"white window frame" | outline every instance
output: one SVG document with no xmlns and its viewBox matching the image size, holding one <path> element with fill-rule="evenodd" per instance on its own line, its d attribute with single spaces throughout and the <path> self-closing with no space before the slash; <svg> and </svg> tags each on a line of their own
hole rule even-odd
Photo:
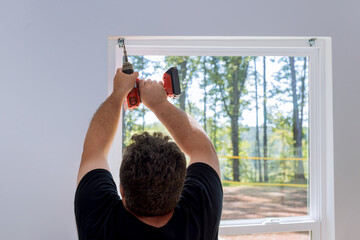
<svg viewBox="0 0 360 240">
<path fill-rule="evenodd" d="M 309 56 L 309 124 L 310 128 L 309 143 L 310 154 L 309 173 L 309 204 L 309 215 L 305 217 L 295 217 L 268 219 L 236 220 L 227 220 L 221 221 L 219 235 L 233 235 L 278 232 L 311 231 L 313 240 L 335 240 L 334 194 L 333 131 L 332 92 L 332 68 L 331 37 L 317 37 L 312 39 L 308 37 L 185 37 L 173 36 L 169 37 L 131 36 L 108 37 L 108 96 L 112 92 L 114 76 L 117 68 L 122 67 L 123 55 L 122 49 L 118 45 L 118 38 L 125 38 L 126 47 L 129 55 L 167 55 L 190 56 Z M 122 130 L 120 122 L 108 159 L 111 171 L 115 181 L 119 187 L 119 167 L 121 163 L 122 150 L 121 135 Z"/>
</svg>

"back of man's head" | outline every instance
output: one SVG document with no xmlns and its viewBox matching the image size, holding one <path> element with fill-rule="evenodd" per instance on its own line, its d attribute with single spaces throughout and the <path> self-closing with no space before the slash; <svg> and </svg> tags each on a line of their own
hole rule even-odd
<svg viewBox="0 0 360 240">
<path fill-rule="evenodd" d="M 149 217 L 154 216 L 160 216 L 171 212 L 176 206 L 179 200 L 182 191 L 186 173 L 186 162 L 185 155 L 174 142 L 169 141 L 171 137 L 165 136 L 161 133 L 155 133 L 152 135 L 146 132 L 139 134 L 135 134 L 131 139 L 131 144 L 125 150 L 120 170 L 120 180 L 124 196 L 127 209 L 136 215 Z"/>
</svg>

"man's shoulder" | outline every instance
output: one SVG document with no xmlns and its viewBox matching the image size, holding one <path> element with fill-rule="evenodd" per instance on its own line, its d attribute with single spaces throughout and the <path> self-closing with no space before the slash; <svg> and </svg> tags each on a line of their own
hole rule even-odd
<svg viewBox="0 0 360 240">
<path fill-rule="evenodd" d="M 186 225 L 183 229 L 188 229 L 191 239 L 216 239 L 220 222 L 222 211 L 223 192 L 220 179 L 216 171 L 210 166 L 205 163 L 198 162 L 191 164 L 188 168 L 187 175 L 185 181 L 183 191 L 178 205 L 177 220 Z M 199 229 L 203 229 L 200 232 Z"/>
<path fill-rule="evenodd" d="M 183 191 L 179 203 L 183 205 L 182 207 L 189 208 L 189 210 L 201 215 L 206 215 L 211 211 L 216 214 L 211 218 L 220 218 L 221 212 L 222 210 L 223 192 L 221 181 L 218 175 L 214 169 L 210 166 L 205 163 L 198 162 L 191 164 L 188 168 L 187 174 L 184 185 Z"/>
<path fill-rule="evenodd" d="M 207 179 L 207 180 L 211 179 L 211 180 L 216 182 L 218 186 L 222 187 L 221 186 L 221 181 L 219 176 L 215 170 L 209 165 L 203 162 L 196 162 L 188 166 L 187 171 L 186 180 L 189 178 L 194 178 L 198 180 Z"/>
</svg>

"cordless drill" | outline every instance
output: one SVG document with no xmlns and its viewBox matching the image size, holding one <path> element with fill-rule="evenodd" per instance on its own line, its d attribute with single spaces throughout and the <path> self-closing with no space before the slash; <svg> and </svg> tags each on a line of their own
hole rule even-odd
<svg viewBox="0 0 360 240">
<path fill-rule="evenodd" d="M 181 93 L 181 89 L 179 80 L 178 71 L 176 67 L 172 67 L 166 71 L 163 75 L 163 85 L 168 97 L 175 98 L 179 97 Z M 140 105 L 141 101 L 139 87 L 139 79 L 136 79 L 136 82 L 134 87 L 129 93 L 127 96 L 126 100 L 127 108 L 130 109 L 134 109 L 138 107 Z M 122 67 L 122 71 L 127 74 L 131 74 L 134 72 L 133 67 L 133 66 L 128 60 L 127 54 L 124 41 L 123 38 L 120 46 L 124 47 L 123 48 L 124 54 L 124 62 Z"/>
</svg>

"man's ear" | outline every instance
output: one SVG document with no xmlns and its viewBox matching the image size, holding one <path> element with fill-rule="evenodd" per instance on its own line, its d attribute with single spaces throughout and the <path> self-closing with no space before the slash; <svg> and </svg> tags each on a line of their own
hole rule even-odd
<svg viewBox="0 0 360 240">
<path fill-rule="evenodd" d="M 122 186 L 120 184 L 120 193 L 122 198 L 124 198 L 124 192 Z"/>
<path fill-rule="evenodd" d="M 125 208 L 126 208 L 126 204 L 124 195 L 124 191 L 121 185 L 120 184 L 120 189 L 121 199 Z"/>
</svg>

